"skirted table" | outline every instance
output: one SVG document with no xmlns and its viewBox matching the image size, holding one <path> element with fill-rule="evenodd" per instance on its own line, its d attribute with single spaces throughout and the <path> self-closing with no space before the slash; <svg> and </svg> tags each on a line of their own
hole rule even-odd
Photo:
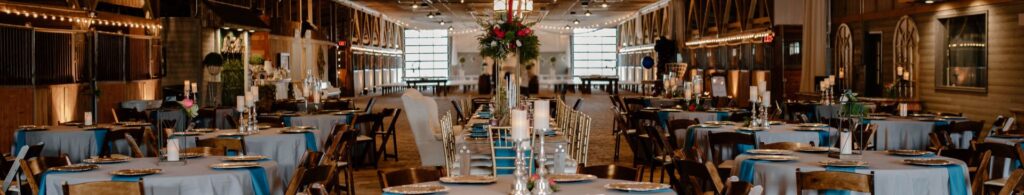
<svg viewBox="0 0 1024 195">
<path fill-rule="evenodd" d="M 79 162 L 84 159 L 99 155 L 102 149 L 102 145 L 106 143 L 105 138 L 106 134 L 112 131 L 143 127 L 129 127 L 105 124 L 101 124 L 94 127 L 61 126 L 47 126 L 43 129 L 35 130 L 19 129 L 15 131 L 14 147 L 11 149 L 15 155 L 21 147 L 27 145 L 33 145 L 39 143 L 45 144 L 42 153 L 45 156 L 57 156 L 62 153 L 66 153 L 73 162 Z M 127 151 L 129 147 L 122 147 L 121 143 L 118 148 Z"/>
<path fill-rule="evenodd" d="M 863 122 L 874 124 L 878 126 L 875 138 L 875 143 L 877 150 L 904 149 L 925 150 L 930 143 L 928 134 L 932 132 L 936 127 L 940 126 L 949 125 L 951 121 L 957 120 L 945 120 L 923 119 L 895 117 L 889 117 L 882 120 L 866 120 Z M 968 131 L 963 134 L 955 134 L 951 136 L 959 147 L 969 146 L 969 140 L 973 138 L 973 133 Z"/>
<path fill-rule="evenodd" d="M 271 128 L 273 129 L 262 130 L 256 134 L 244 136 L 246 150 L 249 155 L 264 155 L 269 157 L 278 164 L 278 170 L 272 174 L 279 178 L 283 181 L 290 181 L 293 172 L 299 165 L 304 156 L 306 151 L 319 151 L 320 146 L 315 141 L 319 137 L 326 136 L 317 131 L 311 131 L 307 133 L 281 133 L 286 128 Z M 197 136 L 174 136 L 181 144 L 181 148 L 186 148 L 195 147 L 195 139 Z M 202 139 L 214 138 L 223 134 L 237 132 L 237 130 L 220 130 L 220 131 L 199 135 L 198 137 Z"/>
<path fill-rule="evenodd" d="M 676 135 L 686 135 L 677 138 L 677 143 L 685 143 L 685 148 L 691 148 L 695 143 L 706 152 L 704 154 L 711 154 L 711 149 L 707 139 L 709 134 L 721 132 L 736 132 L 753 134 L 756 142 L 760 143 L 791 142 L 808 143 L 813 142 L 817 145 L 822 146 L 827 146 L 831 145 L 832 137 L 837 135 L 835 129 L 831 128 L 825 128 L 815 131 L 805 131 L 795 130 L 799 128 L 797 124 L 784 124 L 780 125 L 771 125 L 769 129 L 760 131 L 749 131 L 737 130 L 738 127 L 734 125 L 724 125 L 714 128 L 708 128 L 697 125 L 692 126 L 686 130 L 688 132 L 682 132 L 683 130 L 675 131 Z M 732 151 L 723 147 L 722 156 L 728 157 L 732 155 Z M 729 158 L 724 158 L 721 160 L 729 160 Z M 749 146 L 750 149 L 755 146 Z"/>
<path fill-rule="evenodd" d="M 590 181 L 563 183 L 557 183 L 558 190 L 555 194 L 604 194 L 608 195 L 623 194 L 644 194 L 673 195 L 677 193 L 670 189 L 647 192 L 630 192 L 607 189 L 604 186 L 608 184 L 622 182 L 631 182 L 631 181 L 607 179 L 595 179 Z M 499 176 L 496 183 L 490 184 L 448 184 L 437 182 L 426 182 L 420 184 L 440 184 L 449 188 L 448 194 L 464 194 L 487 195 L 507 195 L 511 190 L 511 185 L 515 179 L 511 176 Z"/>
<path fill-rule="evenodd" d="M 138 181 L 139 178 L 114 176 L 109 172 L 124 169 L 142 169 L 155 168 L 162 169 L 161 173 L 141 177 L 143 181 L 145 194 L 192 194 L 225 195 L 247 194 L 260 195 L 274 195 L 283 194 L 284 186 L 281 179 L 267 175 L 277 171 L 277 164 L 272 161 L 259 161 L 260 167 L 233 169 L 212 169 L 211 165 L 223 162 L 219 156 L 210 156 L 192 159 L 186 159 L 187 163 L 183 165 L 157 165 L 158 158 L 143 158 L 133 159 L 129 162 L 116 164 L 101 164 L 98 169 L 82 172 L 48 172 L 43 175 L 40 189 L 45 190 L 45 194 L 63 194 L 61 185 L 100 181 Z"/>
<path fill-rule="evenodd" d="M 327 138 L 333 130 L 336 125 L 339 124 L 348 123 L 349 121 L 355 113 L 343 114 L 328 113 L 326 114 L 306 114 L 284 115 L 281 116 L 285 126 L 291 127 L 296 126 L 309 126 L 319 129 L 321 137 L 319 137 L 318 144 L 321 145 L 326 142 Z"/>
<path fill-rule="evenodd" d="M 964 162 L 951 158 L 931 156 L 927 157 L 907 157 L 890 155 L 880 151 L 865 151 L 861 160 L 867 162 L 869 166 L 856 168 L 840 167 L 824 167 L 818 162 L 837 159 L 830 158 L 824 153 L 806 153 L 796 152 L 792 155 L 799 158 L 798 160 L 783 162 L 777 162 L 761 161 L 749 159 L 752 155 L 746 154 L 738 156 L 732 174 L 739 177 L 741 181 L 745 181 L 764 186 L 764 195 L 790 195 L 797 194 L 796 172 L 799 167 L 801 172 L 822 171 L 835 171 L 854 172 L 864 174 L 874 174 L 874 194 L 903 194 L 907 195 L 916 194 L 954 194 L 963 195 L 970 194 L 971 185 L 968 179 L 968 169 Z M 905 164 L 902 160 L 910 158 L 938 158 L 953 161 L 954 165 L 938 166 L 922 166 Z M 812 194 L 817 193 L 806 190 L 804 194 Z"/>
</svg>

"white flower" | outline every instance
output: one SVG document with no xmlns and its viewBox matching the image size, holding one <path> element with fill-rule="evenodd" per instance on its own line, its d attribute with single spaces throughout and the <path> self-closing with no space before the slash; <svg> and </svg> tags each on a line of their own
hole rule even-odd
<svg viewBox="0 0 1024 195">
<path fill-rule="evenodd" d="M 521 47 L 522 45 L 522 44 L 518 39 L 516 42 L 516 46 Z"/>
<path fill-rule="evenodd" d="M 496 47 L 497 43 L 496 41 L 492 41 L 490 44 L 490 46 L 494 47 L 495 45 Z"/>
</svg>

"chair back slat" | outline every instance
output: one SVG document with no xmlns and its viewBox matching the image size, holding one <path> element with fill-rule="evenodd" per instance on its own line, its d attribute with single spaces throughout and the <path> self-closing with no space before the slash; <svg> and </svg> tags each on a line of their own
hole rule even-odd
<svg viewBox="0 0 1024 195">
<path fill-rule="evenodd" d="M 632 181 L 640 181 L 639 173 L 638 169 L 629 167 L 611 164 L 609 165 L 601 165 L 587 166 L 579 165 L 577 172 L 583 174 L 588 174 L 593 175 L 599 178 L 608 179 L 614 179 Z"/>
<path fill-rule="evenodd" d="M 689 187 L 690 190 L 681 189 L 680 191 L 688 192 L 692 192 L 692 194 L 707 194 L 704 192 L 710 192 L 714 194 L 722 194 L 725 187 L 714 164 L 710 162 L 701 162 L 690 160 L 678 160 L 672 160 L 676 170 L 682 183 L 681 187 Z"/>
<path fill-rule="evenodd" d="M 803 190 L 842 190 L 869 193 L 874 194 L 873 174 L 865 174 L 836 171 L 824 171 L 802 172 L 797 168 L 797 194 L 802 194 Z"/>
<path fill-rule="evenodd" d="M 403 169 L 385 172 L 386 171 L 378 171 L 378 175 L 380 182 L 382 188 L 427 182 L 438 181 L 441 177 L 441 173 L 438 169 L 424 168 L 410 168 L 406 169 Z"/>
<path fill-rule="evenodd" d="M 61 186 L 65 195 L 145 195 L 145 190 L 143 180 L 141 178 L 136 182 L 110 181 L 100 181 L 75 184 L 70 185 L 66 183 Z"/>
</svg>

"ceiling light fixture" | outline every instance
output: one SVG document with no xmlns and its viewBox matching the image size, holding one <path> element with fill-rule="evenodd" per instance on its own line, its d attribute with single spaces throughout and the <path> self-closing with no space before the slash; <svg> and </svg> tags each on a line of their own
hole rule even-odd
<svg viewBox="0 0 1024 195">
<path fill-rule="evenodd" d="M 609 5 L 608 6 L 607 2 L 603 2 L 601 5 L 602 8 L 607 8 Z"/>
<path fill-rule="evenodd" d="M 587 10 L 584 15 L 586 16 L 590 16 L 593 14 L 588 10 Z"/>
<path fill-rule="evenodd" d="M 576 18 L 573 22 L 573 24 L 578 24 L 581 22 L 577 19 Z"/>
<path fill-rule="evenodd" d="M 440 20 L 440 25 L 442 25 L 442 26 L 446 24 L 446 22 L 442 20 L 441 22 Z"/>
<path fill-rule="evenodd" d="M 931 4 L 935 2 L 932 0 L 926 0 L 925 3 L 927 4 Z"/>
<path fill-rule="evenodd" d="M 432 13 L 428 13 L 428 18 L 434 18 L 434 14 Z"/>
<path fill-rule="evenodd" d="M 453 26 L 449 26 L 448 30 L 451 31 L 455 30 L 454 29 Z"/>
<path fill-rule="evenodd" d="M 413 4 L 412 7 L 412 9 L 418 9 L 419 8 L 419 4 Z"/>
<path fill-rule="evenodd" d="M 565 30 L 571 29 L 570 25 L 567 25 L 563 28 L 565 29 L 567 29 Z"/>
</svg>

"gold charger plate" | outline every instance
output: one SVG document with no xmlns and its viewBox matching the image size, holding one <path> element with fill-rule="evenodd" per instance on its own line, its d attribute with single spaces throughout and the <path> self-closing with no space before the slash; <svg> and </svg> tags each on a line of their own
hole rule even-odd
<svg viewBox="0 0 1024 195">
<path fill-rule="evenodd" d="M 587 181 L 592 180 L 597 178 L 596 176 L 589 174 L 550 174 L 552 175 L 548 175 L 548 179 L 550 179 L 556 182 L 572 182 Z"/>
<path fill-rule="evenodd" d="M 78 172 L 87 171 L 95 169 L 100 167 L 98 165 L 90 164 L 71 164 L 73 165 L 69 165 L 54 167 L 49 168 L 48 170 L 52 171 L 73 172 Z"/>
<path fill-rule="evenodd" d="M 224 137 L 239 136 L 246 136 L 251 135 L 250 133 L 234 132 L 225 132 L 227 133 L 222 133 L 217 136 L 221 136 Z"/>
<path fill-rule="evenodd" d="M 131 127 L 148 126 L 153 124 L 146 122 L 118 122 L 113 124 L 118 125 L 126 127 Z"/>
<path fill-rule="evenodd" d="M 713 124 L 697 124 L 696 127 L 701 128 L 718 128 L 722 127 L 721 125 Z"/>
<path fill-rule="evenodd" d="M 667 184 L 656 183 L 646 182 L 619 182 L 617 183 L 610 183 L 603 186 L 607 189 L 610 189 L 624 191 L 634 191 L 639 192 L 652 191 L 666 189 L 670 188 L 671 186 Z"/>
<path fill-rule="evenodd" d="M 120 176 L 141 176 L 148 175 L 157 174 L 162 172 L 162 169 L 155 168 L 151 168 L 149 169 L 123 169 L 110 172 L 110 174 Z"/>
<path fill-rule="evenodd" d="M 827 130 L 821 127 L 798 127 L 793 129 L 795 131 L 820 131 Z"/>
<path fill-rule="evenodd" d="M 954 164 L 953 162 L 948 160 L 935 158 L 912 158 L 910 159 L 904 159 L 903 162 L 907 164 L 915 165 L 930 166 L 941 166 Z"/>
<path fill-rule="evenodd" d="M 878 116 L 871 116 L 867 117 L 864 117 L 864 119 L 869 120 L 886 120 L 887 118 L 888 117 Z"/>
<path fill-rule="evenodd" d="M 413 184 L 409 185 L 406 185 L 389 187 L 382 190 L 386 193 L 403 194 L 429 194 L 436 193 L 445 192 L 449 191 L 449 188 L 445 186 L 433 184 Z"/>
<path fill-rule="evenodd" d="M 211 128 L 196 128 L 192 129 L 193 132 L 197 132 L 208 133 L 217 131 L 219 129 Z"/>
<path fill-rule="evenodd" d="M 799 147 L 801 148 L 797 148 L 796 151 L 810 153 L 819 153 L 828 152 L 833 149 L 832 148 L 826 147 Z"/>
<path fill-rule="evenodd" d="M 798 127 L 825 127 L 829 126 L 827 124 L 819 123 L 800 123 L 802 124 L 797 124 Z"/>
<path fill-rule="evenodd" d="M 201 132 L 190 131 L 187 131 L 183 132 L 176 132 L 172 133 L 172 136 L 198 136 L 204 134 Z"/>
<path fill-rule="evenodd" d="M 257 161 L 262 160 L 269 159 L 269 157 L 262 155 L 246 155 L 242 156 L 230 156 L 222 158 L 223 161 L 232 161 L 236 162 L 243 161 Z"/>
<path fill-rule="evenodd" d="M 755 155 L 748 158 L 751 159 L 760 160 L 777 162 L 790 161 L 797 160 L 800 158 L 795 156 L 781 155 Z"/>
<path fill-rule="evenodd" d="M 304 129 L 299 129 L 290 128 L 281 130 L 280 129 L 280 133 L 289 134 L 293 134 L 304 133 L 311 132 L 310 130 Z"/>
<path fill-rule="evenodd" d="M 218 169 L 232 169 L 243 168 L 260 167 L 259 163 L 251 162 L 230 162 L 226 163 L 218 163 L 210 165 L 211 168 Z"/>
<path fill-rule="evenodd" d="M 919 156 L 933 154 L 933 153 L 929 151 L 917 150 L 908 150 L 903 149 L 899 150 L 886 150 L 886 154 L 887 153 L 891 155 L 904 156 Z"/>
<path fill-rule="evenodd" d="M 82 160 L 82 162 L 92 164 L 104 164 L 121 163 L 130 161 L 132 159 L 129 157 L 104 157 L 100 158 L 91 158 Z"/>
<path fill-rule="evenodd" d="M 498 180 L 496 178 L 491 176 L 469 175 L 465 175 L 461 176 L 457 176 L 443 177 L 439 180 L 444 183 L 463 184 L 485 184 L 494 183 Z"/>
<path fill-rule="evenodd" d="M 793 151 L 786 150 L 770 149 L 750 149 L 752 150 L 748 150 L 745 152 L 757 155 L 788 155 L 793 154 Z"/>
<path fill-rule="evenodd" d="M 49 127 L 39 125 L 22 125 L 18 127 L 23 131 L 30 131 L 47 130 L 48 128 Z"/>
<path fill-rule="evenodd" d="M 189 152 L 185 152 L 187 153 L 179 153 L 179 158 L 185 159 L 189 159 L 203 157 L 206 155 L 202 153 Z M 164 154 L 163 157 L 165 160 L 168 154 Z"/>
<path fill-rule="evenodd" d="M 762 131 L 767 130 L 767 128 L 761 127 L 739 127 L 735 129 L 737 130 L 744 131 Z"/>
<path fill-rule="evenodd" d="M 868 163 L 863 161 L 853 160 L 828 160 L 824 161 L 818 161 L 819 165 L 825 166 L 840 167 L 863 167 L 868 166 Z"/>
</svg>

